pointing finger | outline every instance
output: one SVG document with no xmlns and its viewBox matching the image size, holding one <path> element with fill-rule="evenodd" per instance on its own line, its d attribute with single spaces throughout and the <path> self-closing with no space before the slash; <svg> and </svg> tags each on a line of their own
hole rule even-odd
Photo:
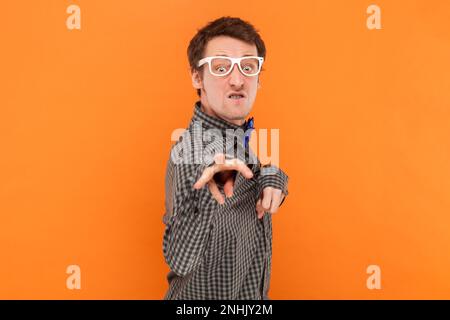
<svg viewBox="0 0 450 320">
<path fill-rule="evenodd" d="M 266 210 L 264 211 L 269 211 L 270 209 L 271 202 L 272 198 L 272 194 L 273 188 L 271 187 L 267 187 L 265 188 L 264 188 L 263 192 L 262 207 Z"/>
<path fill-rule="evenodd" d="M 277 189 L 274 189 L 272 193 L 272 202 L 270 210 L 271 213 L 276 213 L 279 207 L 279 205 L 281 201 L 281 190 Z"/>
</svg>

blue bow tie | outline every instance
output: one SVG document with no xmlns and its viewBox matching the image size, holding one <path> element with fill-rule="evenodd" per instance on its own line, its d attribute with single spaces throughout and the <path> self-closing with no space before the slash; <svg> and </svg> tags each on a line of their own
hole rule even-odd
<svg viewBox="0 0 450 320">
<path fill-rule="evenodd" d="M 248 145 L 251 133 L 251 132 L 254 128 L 254 117 L 249 118 L 251 119 L 246 120 L 245 124 L 244 125 L 245 136 L 244 137 L 244 143 L 246 149 Z M 246 131 L 249 130 L 248 132 Z"/>
</svg>

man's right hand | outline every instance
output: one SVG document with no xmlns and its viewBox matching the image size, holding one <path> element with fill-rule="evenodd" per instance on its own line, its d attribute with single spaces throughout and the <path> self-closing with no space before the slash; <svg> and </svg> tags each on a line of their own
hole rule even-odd
<svg viewBox="0 0 450 320">
<path fill-rule="evenodd" d="M 231 197 L 233 193 L 234 181 L 235 175 L 233 171 L 240 172 L 245 178 L 250 179 L 253 177 L 253 173 L 243 161 L 237 158 L 231 159 L 225 159 L 225 154 L 216 154 L 214 157 L 214 164 L 206 168 L 203 172 L 201 176 L 193 186 L 196 189 L 200 189 L 206 184 L 208 184 L 209 189 L 214 198 L 221 204 L 224 204 L 225 200 L 220 191 L 214 178 L 215 174 L 220 174 L 222 180 L 224 184 L 224 191 L 226 196 Z"/>
</svg>

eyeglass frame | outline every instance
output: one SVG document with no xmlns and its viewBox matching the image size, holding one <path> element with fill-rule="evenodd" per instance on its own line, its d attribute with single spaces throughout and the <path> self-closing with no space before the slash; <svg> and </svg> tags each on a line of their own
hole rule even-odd
<svg viewBox="0 0 450 320">
<path fill-rule="evenodd" d="M 209 67 L 209 70 L 211 74 L 218 77 L 222 77 L 226 76 L 230 74 L 234 68 L 234 65 L 237 64 L 239 70 L 242 74 L 246 76 L 251 77 L 258 75 L 261 71 L 264 60 L 264 58 L 263 57 L 255 56 L 247 56 L 236 58 L 225 56 L 209 56 L 204 58 L 203 58 L 198 62 L 197 66 L 200 67 L 207 63 Z M 231 60 L 231 67 L 226 73 L 218 75 L 212 72 L 211 61 L 215 58 L 224 58 L 230 60 Z M 259 67 L 257 73 L 253 74 L 247 74 L 243 71 L 241 66 L 240 63 L 243 59 L 248 59 L 250 58 L 254 58 L 258 59 L 259 63 Z"/>
</svg>

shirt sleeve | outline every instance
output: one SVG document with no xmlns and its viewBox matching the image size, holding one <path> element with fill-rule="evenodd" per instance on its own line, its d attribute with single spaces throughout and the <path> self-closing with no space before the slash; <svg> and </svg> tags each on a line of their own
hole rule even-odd
<svg viewBox="0 0 450 320">
<path fill-rule="evenodd" d="M 211 198 L 207 185 L 198 190 L 193 188 L 193 185 L 200 177 L 205 168 L 212 164 L 196 164 L 174 163 L 170 157 L 167 164 L 165 182 L 165 212 L 163 220 L 166 226 L 163 238 L 163 251 L 165 259 L 171 270 L 180 276 L 184 276 L 192 271 L 200 262 L 208 239 L 214 208 L 217 204 Z"/>
<path fill-rule="evenodd" d="M 289 177 L 279 168 L 275 166 L 269 165 L 271 166 L 262 166 L 258 179 L 258 195 L 261 195 L 261 191 L 262 193 L 265 187 L 272 187 L 281 190 L 283 195 L 284 195 L 280 205 L 281 206 L 289 192 L 288 191 L 288 185 Z"/>
</svg>

